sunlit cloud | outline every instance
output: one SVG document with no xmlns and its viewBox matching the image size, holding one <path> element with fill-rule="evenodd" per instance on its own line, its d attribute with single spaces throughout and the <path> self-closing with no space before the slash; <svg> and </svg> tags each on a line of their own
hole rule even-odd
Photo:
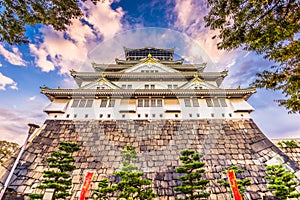
<svg viewBox="0 0 300 200">
<path fill-rule="evenodd" d="M 11 51 L 7 50 L 2 43 L 1 45 L 0 43 L 0 53 L 4 58 L 6 61 L 13 65 L 20 66 L 25 66 L 26 64 L 26 63 L 22 58 L 22 54 L 17 47 L 11 47 Z"/>
<path fill-rule="evenodd" d="M 47 72 L 52 71 L 58 68 L 59 73 L 63 74 L 68 73 L 72 69 L 76 70 L 84 68 L 87 70 L 91 69 L 91 65 L 87 59 L 88 52 L 96 46 L 101 41 L 111 37 L 122 29 L 121 17 L 125 14 L 120 7 L 114 10 L 110 7 L 109 1 L 95 5 L 90 2 L 86 2 L 82 5 L 85 16 L 81 19 L 74 19 L 72 25 L 68 27 L 68 30 L 64 32 L 59 32 L 50 27 L 43 27 L 39 29 L 41 34 L 42 42 L 33 44 L 30 45 L 30 50 L 34 57 L 36 65 L 41 68 L 42 71 Z"/>
<path fill-rule="evenodd" d="M 6 90 L 7 85 L 8 86 L 13 90 L 18 90 L 17 83 L 12 79 L 6 76 L 4 76 L 0 71 L 0 90 Z"/>
</svg>

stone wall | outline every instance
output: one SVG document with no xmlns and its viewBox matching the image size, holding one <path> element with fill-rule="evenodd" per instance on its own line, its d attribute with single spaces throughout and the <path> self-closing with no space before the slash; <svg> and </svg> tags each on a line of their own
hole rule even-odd
<svg viewBox="0 0 300 200">
<path fill-rule="evenodd" d="M 172 188 L 180 184 L 178 179 L 179 174 L 175 172 L 175 167 L 179 165 L 179 151 L 185 149 L 194 149 L 203 154 L 206 169 L 205 178 L 211 180 L 210 185 L 207 190 L 211 193 L 210 199 L 230 199 L 230 193 L 215 181 L 220 178 L 226 178 L 221 172 L 231 166 L 236 165 L 246 170 L 243 176 L 251 178 L 252 185 L 247 188 L 247 195 L 254 199 L 261 199 L 265 195 L 271 195 L 266 190 L 265 170 L 266 162 L 279 156 L 293 171 L 299 171 L 298 165 L 282 152 L 270 141 L 265 137 L 252 120 L 245 119 L 235 120 L 214 120 L 134 120 L 106 121 L 88 120 L 84 121 L 58 120 L 47 120 L 43 130 L 32 141 L 28 146 L 21 159 L 20 163 L 15 172 L 10 188 L 23 195 L 34 192 L 39 192 L 35 187 L 41 183 L 43 171 L 47 165 L 45 159 L 58 148 L 59 142 L 77 142 L 82 150 L 73 154 L 76 160 L 75 164 L 78 169 L 73 172 L 73 178 L 72 199 L 78 199 L 83 181 L 87 171 L 95 171 L 95 176 L 91 186 L 92 190 L 97 188 L 97 182 L 106 176 L 112 181 L 116 181 L 113 172 L 120 169 L 122 156 L 120 150 L 124 148 L 127 143 L 138 147 L 139 157 L 138 165 L 141 171 L 145 172 L 147 178 L 153 180 L 153 187 L 161 199 L 174 199 L 178 194 L 174 192 Z"/>
</svg>

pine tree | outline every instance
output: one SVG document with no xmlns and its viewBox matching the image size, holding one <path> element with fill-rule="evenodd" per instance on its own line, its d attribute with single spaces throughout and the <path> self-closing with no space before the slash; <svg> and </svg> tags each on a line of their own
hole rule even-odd
<svg viewBox="0 0 300 200">
<path fill-rule="evenodd" d="M 43 173 L 43 180 L 41 185 L 36 188 L 42 189 L 51 188 L 55 189 L 54 198 L 57 199 L 62 198 L 64 199 L 72 194 L 66 191 L 71 188 L 72 183 L 72 179 L 70 173 L 77 168 L 72 164 L 76 160 L 70 154 L 76 151 L 79 151 L 80 149 L 76 143 L 66 142 L 61 142 L 59 147 L 59 151 L 52 152 L 51 157 L 47 158 L 48 165 L 51 170 L 45 170 Z M 43 194 L 32 194 L 28 196 L 32 199 L 37 199 L 42 198 Z"/>
<path fill-rule="evenodd" d="M 266 179 L 270 180 L 268 187 L 268 189 L 275 190 L 275 191 L 274 195 L 279 198 L 284 200 L 288 198 L 295 198 L 300 197 L 300 193 L 296 191 L 296 187 L 300 184 L 292 180 L 296 177 L 293 173 L 289 172 L 288 173 L 282 164 L 281 165 L 277 165 L 267 166 L 266 168 L 266 172 L 267 174 Z"/>
<path fill-rule="evenodd" d="M 208 193 L 202 191 L 206 189 L 206 185 L 210 182 L 207 180 L 202 179 L 202 174 L 206 171 L 202 168 L 205 164 L 204 162 L 200 162 L 200 157 L 201 159 L 202 155 L 197 153 L 195 150 L 184 150 L 179 153 L 181 154 L 180 158 L 181 162 L 182 160 L 183 166 L 176 167 L 176 169 L 175 169 L 177 173 L 184 173 L 186 174 L 179 177 L 179 178 L 182 182 L 180 186 L 174 187 L 174 190 L 182 193 L 185 194 L 185 198 L 180 198 L 183 199 L 188 199 L 190 200 L 209 197 L 211 195 Z"/>
<path fill-rule="evenodd" d="M 251 185 L 251 182 L 249 178 L 245 179 L 246 180 L 241 180 L 237 178 L 237 182 L 238 188 L 243 198 L 244 194 L 245 190 L 246 192 L 246 186 Z M 226 173 L 230 170 L 234 171 L 236 175 L 240 174 L 245 172 L 245 170 L 237 168 L 239 167 L 237 166 L 233 166 L 231 167 L 226 170 L 222 171 L 223 174 L 228 174 Z M 228 188 L 230 188 L 231 196 L 232 194 L 232 192 L 230 187 L 230 183 L 227 181 L 225 181 L 221 179 L 220 179 L 218 180 L 217 181 L 217 182 Z"/>
<path fill-rule="evenodd" d="M 112 197 L 113 194 L 116 190 L 117 189 L 115 185 L 113 186 L 112 187 L 107 178 L 103 178 L 105 179 L 100 180 L 98 184 L 98 189 L 96 189 L 93 193 L 93 195 L 94 199 L 99 200 L 106 200 L 110 198 L 108 197 Z"/>
<path fill-rule="evenodd" d="M 93 194 L 96 199 L 109 199 L 107 198 L 113 194 L 111 193 L 117 192 L 118 194 L 117 199 L 130 199 L 134 200 L 135 199 L 140 200 L 149 199 L 147 200 L 153 199 L 156 195 L 150 187 L 151 183 L 151 180 L 141 178 L 145 174 L 142 172 L 138 172 L 138 167 L 133 163 L 137 162 L 137 154 L 136 147 L 132 146 L 128 144 L 122 152 L 123 154 L 123 158 L 122 167 L 121 171 L 114 172 L 114 174 L 122 179 L 116 184 L 109 186 L 109 183 L 107 179 L 102 179 L 99 183 L 99 187 Z"/>
</svg>

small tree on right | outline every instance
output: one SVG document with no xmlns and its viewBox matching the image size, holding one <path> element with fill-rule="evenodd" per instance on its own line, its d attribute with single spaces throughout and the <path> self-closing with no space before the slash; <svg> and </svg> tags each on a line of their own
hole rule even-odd
<svg viewBox="0 0 300 200">
<path fill-rule="evenodd" d="M 288 198 L 296 198 L 300 197 L 300 193 L 296 191 L 296 186 L 300 185 L 299 184 L 298 182 L 294 181 L 295 176 L 292 172 L 287 172 L 283 164 L 279 165 L 266 166 L 266 172 L 267 174 L 266 179 L 270 180 L 268 184 L 268 189 L 273 190 L 275 190 L 274 195 L 279 198 L 284 200 Z"/>
<path fill-rule="evenodd" d="M 206 180 L 202 179 L 202 175 L 205 171 L 203 168 L 205 164 L 204 162 L 200 162 L 200 160 L 203 155 L 202 155 L 198 153 L 194 150 L 182 150 L 184 151 L 180 151 L 180 159 L 183 164 L 182 166 L 176 167 L 175 171 L 178 173 L 184 173 L 186 174 L 179 177 L 179 178 L 182 182 L 180 186 L 174 187 L 174 190 L 182 193 L 185 194 L 185 198 L 178 198 L 182 200 L 188 200 L 186 199 L 192 200 L 202 198 L 206 198 L 210 196 L 210 194 L 203 191 L 207 188 L 206 187 L 210 180 Z"/>
</svg>

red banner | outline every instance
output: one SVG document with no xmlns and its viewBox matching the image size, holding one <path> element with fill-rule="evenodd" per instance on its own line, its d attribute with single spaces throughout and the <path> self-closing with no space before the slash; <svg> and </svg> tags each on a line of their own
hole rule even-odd
<svg viewBox="0 0 300 200">
<path fill-rule="evenodd" d="M 89 188 L 90 185 L 94 175 L 94 172 L 87 172 L 83 185 L 80 196 L 79 200 L 84 200 L 88 192 Z"/>
<path fill-rule="evenodd" d="M 229 181 L 233 194 L 235 200 L 242 200 L 242 197 L 239 191 L 236 178 L 235 173 L 234 171 L 230 170 L 229 169 L 227 173 Z"/>
</svg>

